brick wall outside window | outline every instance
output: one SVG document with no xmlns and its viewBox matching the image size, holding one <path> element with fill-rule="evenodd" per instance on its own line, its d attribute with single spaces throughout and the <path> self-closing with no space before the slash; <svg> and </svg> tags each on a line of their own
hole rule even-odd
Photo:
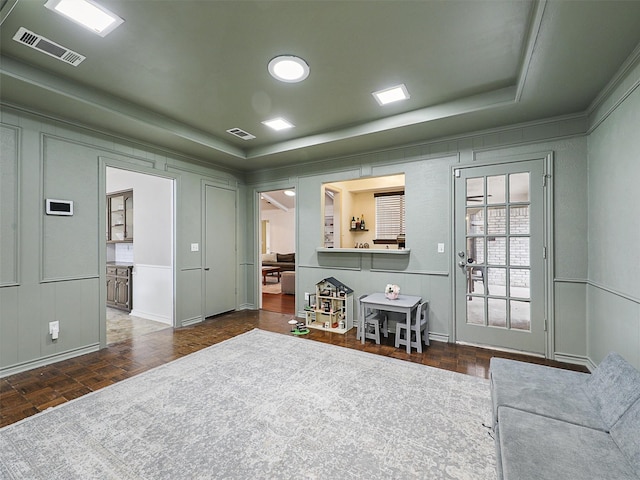
<svg viewBox="0 0 640 480">
<path fill-rule="evenodd" d="M 498 267 L 506 265 L 506 239 L 504 235 L 506 231 L 506 213 L 504 209 L 488 208 L 487 212 L 487 264 L 495 266 L 499 268 L 489 268 L 488 275 L 488 284 L 506 286 L 506 269 Z M 510 262 L 512 266 L 530 267 L 530 252 L 529 237 L 510 237 Z M 510 234 L 529 234 L 529 211 L 527 207 L 517 207 L 511 207 Z M 529 288 L 529 268 L 518 269 L 511 268 L 511 286 Z M 485 257 L 484 247 L 480 239 L 474 241 L 476 263 L 482 264 Z M 483 224 L 483 211 L 479 210 L 471 219 L 473 225 Z"/>
</svg>

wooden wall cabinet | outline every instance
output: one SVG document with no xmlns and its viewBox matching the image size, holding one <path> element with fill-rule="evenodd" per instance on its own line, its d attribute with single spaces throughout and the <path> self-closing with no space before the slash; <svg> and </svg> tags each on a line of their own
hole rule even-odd
<svg viewBox="0 0 640 480">
<path fill-rule="evenodd" d="M 133 242 L 133 190 L 128 190 L 107 195 L 107 242 L 115 243 L 118 242 Z"/>
<path fill-rule="evenodd" d="M 107 306 L 131 312 L 132 308 L 132 266 L 108 265 L 106 269 L 107 297 Z"/>
</svg>

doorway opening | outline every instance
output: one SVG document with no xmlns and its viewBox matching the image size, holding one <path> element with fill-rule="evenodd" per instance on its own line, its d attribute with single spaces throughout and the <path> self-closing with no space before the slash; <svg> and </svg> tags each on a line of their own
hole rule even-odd
<svg viewBox="0 0 640 480">
<path fill-rule="evenodd" d="M 106 273 L 107 293 L 106 318 L 106 343 L 111 344 L 174 326 L 174 183 L 173 179 L 106 166 Z"/>
<path fill-rule="evenodd" d="M 260 193 L 260 235 L 259 256 L 261 263 L 259 271 L 260 299 L 260 308 L 269 311 L 288 314 L 295 314 L 296 261 L 295 256 L 296 235 L 295 222 L 295 189 L 285 189 L 264 192 Z"/>
</svg>

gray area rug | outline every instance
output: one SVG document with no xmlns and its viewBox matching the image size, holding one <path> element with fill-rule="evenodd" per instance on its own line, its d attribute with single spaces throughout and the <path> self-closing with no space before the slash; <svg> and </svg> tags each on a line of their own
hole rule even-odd
<svg viewBox="0 0 640 480">
<path fill-rule="evenodd" d="M 496 479 L 494 443 L 481 423 L 490 423 L 489 385 L 486 380 L 301 338 L 255 330 L 234 338 L 16 423 L 0 430 L 0 479 L 206 479 L 210 478 L 327 479 Z"/>
</svg>

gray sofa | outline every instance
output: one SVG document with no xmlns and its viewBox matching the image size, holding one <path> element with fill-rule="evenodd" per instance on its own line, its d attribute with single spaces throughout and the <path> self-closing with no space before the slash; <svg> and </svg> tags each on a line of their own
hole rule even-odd
<svg viewBox="0 0 640 480">
<path fill-rule="evenodd" d="M 603 480 L 640 479 L 640 373 L 618 354 L 610 353 L 591 374 L 582 373 L 498 358 L 491 358 L 490 373 L 493 425 L 496 446 L 498 478 L 506 480 L 596 479 Z"/>
<path fill-rule="evenodd" d="M 262 254 L 262 267 L 280 267 L 282 271 L 295 271 L 295 253 L 288 253 L 284 254 L 278 253 L 272 253 L 268 254 Z"/>
</svg>

